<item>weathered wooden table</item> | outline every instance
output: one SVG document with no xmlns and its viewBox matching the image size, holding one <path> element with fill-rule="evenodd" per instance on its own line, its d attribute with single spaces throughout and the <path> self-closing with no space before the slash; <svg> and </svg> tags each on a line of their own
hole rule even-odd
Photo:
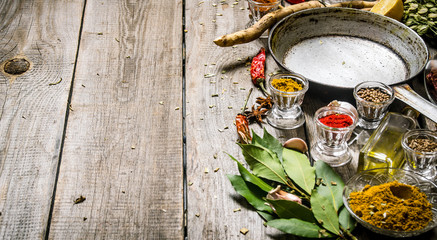
<svg viewBox="0 0 437 240">
<path fill-rule="evenodd" d="M 263 221 L 244 199 L 235 192 L 226 177 L 226 173 L 237 174 L 237 167 L 227 153 L 242 159 L 233 122 L 251 86 L 247 63 L 266 42 L 261 40 L 231 48 L 219 48 L 211 41 L 218 36 L 244 28 L 248 21 L 247 3 L 243 0 L 171 1 L 138 1 L 54 0 L 48 1 L 14 0 L 0 3 L 0 117 L 0 239 L 184 239 L 284 239 L 291 238 L 272 228 L 263 226 Z M 293 131 L 282 131 L 263 125 L 282 141 L 295 136 L 313 141 L 313 127 L 308 121 L 305 126 Z M 327 99 L 319 99 L 316 94 L 308 92 L 303 105 L 307 120 L 311 119 L 316 109 L 327 104 Z M 357 158 L 350 165 L 337 169 L 346 180 L 355 172 Z M 383 238 L 358 227 L 355 232 L 360 239 Z M 267 60 L 267 74 L 279 70 L 270 56 Z M 435 239 L 437 234 L 435 230 L 416 239 Z M 261 93 L 256 89 L 248 102 L 252 104 Z M 412 84 L 423 94 L 423 83 L 416 81 Z M 10 70 L 11 63 L 21 65 L 20 69 Z M 244 227 L 250 230 L 245 236 L 239 232 Z M 253 129 L 261 135 L 262 129 L 253 124 Z"/>
</svg>

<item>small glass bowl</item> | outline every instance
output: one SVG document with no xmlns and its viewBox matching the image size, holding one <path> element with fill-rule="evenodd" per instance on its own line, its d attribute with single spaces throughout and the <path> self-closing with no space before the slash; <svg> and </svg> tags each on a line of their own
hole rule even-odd
<svg viewBox="0 0 437 240">
<path fill-rule="evenodd" d="M 376 233 L 392 237 L 413 237 L 424 233 L 432 229 L 437 226 L 437 185 L 431 181 L 413 171 L 403 169 L 389 168 L 376 168 L 374 169 L 366 170 L 358 173 L 348 180 L 343 191 L 343 201 L 346 208 L 352 216 L 355 219 L 364 227 Z M 432 205 L 433 218 L 426 228 L 414 231 L 397 231 L 380 228 L 373 225 L 363 220 L 357 215 L 353 211 L 350 207 L 348 199 L 351 192 L 361 191 L 367 184 L 372 186 L 394 181 L 396 180 L 401 183 L 417 186 L 421 191 L 427 195 L 429 201 Z"/>
<path fill-rule="evenodd" d="M 259 20 L 265 15 L 270 12 L 277 10 L 281 4 L 281 0 L 278 0 L 270 2 L 264 3 L 266 2 L 261 2 L 254 0 L 247 0 L 251 17 L 250 15 L 251 21 L 250 25 L 252 25 Z"/>
<path fill-rule="evenodd" d="M 383 83 L 375 81 L 368 81 L 358 84 L 354 89 L 353 94 L 356 101 L 357 110 L 360 118 L 357 125 L 365 129 L 375 129 L 379 124 L 382 119 L 385 115 L 390 105 L 394 100 L 394 90 L 389 86 Z M 375 88 L 380 89 L 390 95 L 389 99 L 383 102 L 376 102 L 368 101 L 358 96 L 358 91 L 364 88 Z"/>
<path fill-rule="evenodd" d="M 432 141 L 437 142 L 437 133 L 433 131 L 422 129 L 415 129 L 405 133 L 402 139 L 402 146 L 404 150 L 406 160 L 408 165 L 411 170 L 415 171 L 420 174 L 429 179 L 434 179 L 436 176 L 437 151 L 433 151 L 429 152 L 419 151 L 415 150 L 408 145 L 414 139 L 427 139 Z"/>
<path fill-rule="evenodd" d="M 268 84 L 268 87 L 271 94 L 274 105 L 267 115 L 267 122 L 272 126 L 279 129 L 294 129 L 299 127 L 303 125 L 305 121 L 305 117 L 302 110 L 300 106 L 302 104 L 305 94 L 309 88 L 308 80 L 301 75 L 292 73 L 283 73 L 279 74 L 276 74 L 270 77 Z M 272 86 L 272 81 L 275 79 L 288 79 L 293 80 L 302 85 L 302 89 L 298 91 L 291 92 L 287 92 L 281 91 Z"/>
<path fill-rule="evenodd" d="M 332 167 L 337 167 L 342 166 L 348 163 L 352 160 L 352 155 L 349 148 L 348 149 L 347 141 L 350 137 L 357 123 L 358 117 L 349 109 L 337 106 L 326 106 L 317 110 L 314 116 L 314 122 L 316 126 L 317 134 L 317 142 L 311 147 L 310 154 L 314 161 L 318 161 L 321 160 L 327 163 Z M 351 125 L 346 127 L 338 128 L 328 126 L 322 123 L 319 119 L 332 114 L 341 114 L 348 115 L 354 121 Z"/>
</svg>

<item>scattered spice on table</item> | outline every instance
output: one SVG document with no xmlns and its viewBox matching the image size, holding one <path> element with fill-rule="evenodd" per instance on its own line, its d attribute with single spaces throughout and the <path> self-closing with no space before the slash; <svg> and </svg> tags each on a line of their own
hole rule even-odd
<svg viewBox="0 0 437 240">
<path fill-rule="evenodd" d="M 267 92 L 265 88 L 265 66 L 266 56 L 265 49 L 263 48 L 262 47 L 258 54 L 254 57 L 251 63 L 251 67 L 250 70 L 252 81 L 255 86 L 260 87 L 263 93 L 267 96 L 269 95 Z"/>
<path fill-rule="evenodd" d="M 241 208 L 237 208 L 233 210 L 233 212 L 237 212 L 241 211 Z"/>
<path fill-rule="evenodd" d="M 81 194 L 80 197 L 75 200 L 74 199 L 74 204 L 78 204 L 83 202 L 87 199 L 83 196 Z"/>
<path fill-rule="evenodd" d="M 433 139 L 417 138 L 416 139 L 412 139 L 408 144 L 408 146 L 412 149 L 416 151 L 425 152 L 437 152 L 437 144 L 436 140 Z"/>
<path fill-rule="evenodd" d="M 329 127 L 338 128 L 343 128 L 351 126 L 353 124 L 353 120 L 349 115 L 343 114 L 332 114 L 328 115 L 318 119 L 321 123 Z"/>
<path fill-rule="evenodd" d="M 51 83 L 49 83 L 49 86 L 56 85 L 62 82 L 63 79 L 61 77 L 57 82 Z"/>
<path fill-rule="evenodd" d="M 358 96 L 366 101 L 377 103 L 380 103 L 388 101 L 390 99 L 391 95 L 384 90 L 380 88 L 376 87 L 377 88 L 362 88 L 357 91 L 357 94 Z"/>
<path fill-rule="evenodd" d="M 404 184 L 397 181 L 386 183 L 374 186 L 366 185 L 362 191 L 352 192 L 349 197 L 349 203 L 352 210 L 361 218 L 365 221 L 380 228 L 399 231 L 412 231 L 421 229 L 427 226 L 433 217 L 431 209 L 432 205 L 428 202 L 426 194 L 422 192 L 415 186 Z"/>
<path fill-rule="evenodd" d="M 240 231 L 243 235 L 245 235 L 250 231 L 246 228 L 241 228 Z"/>
<path fill-rule="evenodd" d="M 292 79 L 288 78 L 274 78 L 271 83 L 274 88 L 280 91 L 285 92 L 294 92 L 302 90 L 303 87 L 302 84 Z"/>
</svg>

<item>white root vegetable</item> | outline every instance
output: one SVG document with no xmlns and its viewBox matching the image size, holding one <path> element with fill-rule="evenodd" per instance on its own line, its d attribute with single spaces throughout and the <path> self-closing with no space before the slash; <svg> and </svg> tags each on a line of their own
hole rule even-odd
<svg viewBox="0 0 437 240">
<path fill-rule="evenodd" d="M 265 15 L 257 22 L 252 26 L 248 28 L 231 34 L 227 34 L 212 41 L 217 45 L 221 47 L 228 47 L 236 45 L 250 42 L 260 37 L 266 30 L 270 28 L 276 23 L 280 20 L 289 15 L 296 12 L 307 9 L 324 7 L 324 5 L 317 1 L 309 1 L 281 8 Z M 329 7 L 344 7 L 362 9 L 366 8 L 366 9 L 370 8 L 374 6 L 375 2 L 360 1 L 351 1 L 347 2 L 342 2 L 326 6 Z"/>
</svg>

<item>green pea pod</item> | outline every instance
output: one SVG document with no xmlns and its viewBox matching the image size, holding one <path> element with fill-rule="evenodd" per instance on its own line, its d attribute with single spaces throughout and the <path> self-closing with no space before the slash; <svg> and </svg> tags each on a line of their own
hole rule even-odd
<svg viewBox="0 0 437 240">
<path fill-rule="evenodd" d="M 435 6 L 435 4 L 429 2 L 425 4 L 425 7 L 430 8 L 436 7 Z"/>
<path fill-rule="evenodd" d="M 429 28 L 429 26 L 427 25 L 421 25 L 416 29 L 418 30 L 416 30 L 419 35 L 425 35 L 427 32 Z"/>
<path fill-rule="evenodd" d="M 437 7 L 432 7 L 434 8 L 430 8 L 429 11 L 429 12 L 433 13 L 437 13 Z"/>
<path fill-rule="evenodd" d="M 409 27 L 413 25 L 415 21 L 413 20 L 415 19 L 409 18 L 408 18 L 405 23 L 405 25 L 409 26 Z"/>
<path fill-rule="evenodd" d="M 421 16 L 417 14 L 412 14 L 411 17 L 413 17 L 415 21 L 420 22 L 421 20 Z"/>
<path fill-rule="evenodd" d="M 414 4 L 410 4 L 409 7 L 410 10 L 417 10 L 419 6 L 417 3 L 412 3 Z"/>
<path fill-rule="evenodd" d="M 430 13 L 428 16 L 428 18 L 432 19 L 433 18 L 437 18 L 437 13 Z"/>
<path fill-rule="evenodd" d="M 427 13 L 428 12 L 428 8 L 424 7 L 421 7 L 418 11 L 417 13 L 421 15 L 423 15 Z"/>
<path fill-rule="evenodd" d="M 412 30 L 416 31 L 418 27 L 418 25 L 414 25 L 410 27 Z"/>
</svg>

